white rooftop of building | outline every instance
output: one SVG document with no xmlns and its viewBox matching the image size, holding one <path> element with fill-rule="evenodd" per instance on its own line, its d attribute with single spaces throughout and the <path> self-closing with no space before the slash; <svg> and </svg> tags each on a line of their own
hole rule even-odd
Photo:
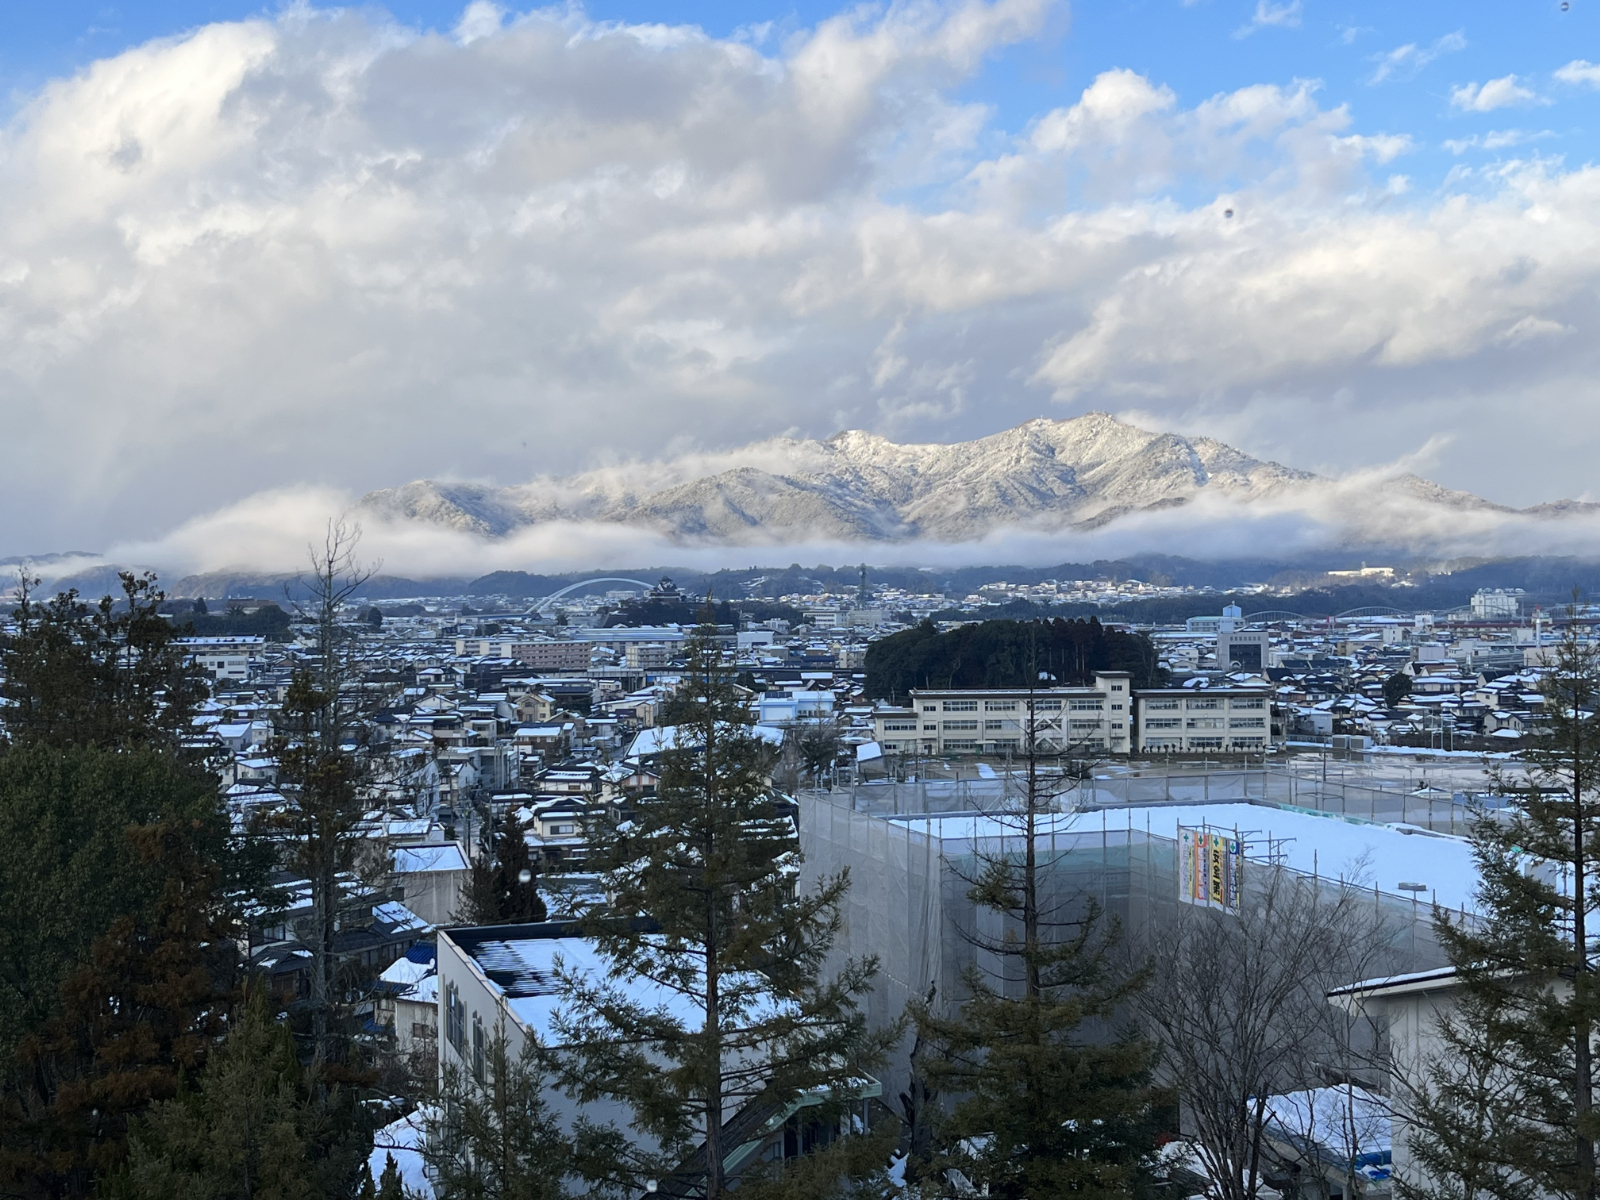
<svg viewBox="0 0 1600 1200">
<path fill-rule="evenodd" d="M 1414 826 L 1353 821 L 1337 814 L 1323 815 L 1267 805 L 1227 802 L 1206 804 L 1164 804 L 1051 815 L 1040 824 L 1040 836 L 1096 835 L 1103 831 L 1141 831 L 1175 840 L 1180 826 L 1237 831 L 1246 843 L 1246 857 L 1261 859 L 1274 852 L 1282 865 L 1303 873 L 1343 880 L 1394 895 L 1413 895 L 1422 906 L 1436 902 L 1449 909 L 1474 909 L 1478 875 L 1467 839 L 1436 833 Z M 889 819 L 926 828 L 942 840 L 1018 836 L 1014 820 L 978 814 L 924 816 L 897 816 Z M 1421 884 L 1420 890 L 1401 889 L 1401 884 Z"/>
</svg>

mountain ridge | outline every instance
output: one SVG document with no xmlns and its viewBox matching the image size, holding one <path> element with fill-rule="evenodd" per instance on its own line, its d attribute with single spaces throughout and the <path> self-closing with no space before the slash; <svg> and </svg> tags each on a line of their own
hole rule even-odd
<svg viewBox="0 0 1600 1200">
<path fill-rule="evenodd" d="M 433 524 L 492 538 L 548 521 L 604 521 L 649 528 L 676 540 L 740 542 L 799 536 L 870 542 L 973 540 L 1005 525 L 1094 530 L 1136 512 L 1166 509 L 1212 493 L 1249 503 L 1321 477 L 1246 454 L 1215 439 L 1147 431 L 1100 412 L 1063 420 L 1040 418 L 969 442 L 900 444 L 875 434 L 850 429 L 823 440 L 777 438 L 704 460 L 603 469 L 505 487 L 423 480 L 367 493 L 359 508 L 382 519 Z"/>
<path fill-rule="evenodd" d="M 1409 474 L 1337 480 L 1251 456 L 1217 439 L 1149 431 L 1100 412 L 1062 420 L 1039 418 L 969 442 L 900 444 L 868 431 L 846 430 L 822 440 L 775 438 L 722 454 L 611 467 L 505 487 L 422 480 L 366 494 L 358 508 L 382 520 L 430 524 L 493 539 L 548 522 L 606 522 L 646 529 L 681 544 L 834 541 L 888 544 L 917 541 L 968 543 L 1005 529 L 1047 533 L 1099 531 L 1126 519 L 1216 499 L 1265 510 L 1276 504 L 1338 527 L 1340 544 L 1404 545 L 1433 535 L 1423 531 L 1477 518 L 1515 516 L 1551 522 L 1600 514 L 1600 504 L 1562 499 L 1519 510 Z"/>
</svg>

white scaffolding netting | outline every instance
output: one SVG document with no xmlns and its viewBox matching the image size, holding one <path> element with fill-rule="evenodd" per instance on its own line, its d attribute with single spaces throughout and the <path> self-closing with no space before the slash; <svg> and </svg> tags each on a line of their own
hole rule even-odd
<svg viewBox="0 0 1600 1200">
<path fill-rule="evenodd" d="M 1004 804 L 1003 788 L 993 786 L 991 795 L 933 795 L 919 785 L 886 806 L 883 788 L 871 788 L 870 805 L 844 791 L 803 793 L 798 797 L 806 882 L 848 868 L 850 880 L 836 952 L 840 957 L 877 956 L 880 975 L 865 1008 L 874 1026 L 899 1020 L 910 1001 L 927 999 L 932 989 L 937 1006 L 959 1004 L 966 996 L 962 973 L 974 966 L 1007 991 L 1021 988 L 1015 965 L 984 949 L 1005 935 L 1008 918 L 974 903 L 968 893 L 983 862 L 1023 852 L 1024 837 L 1008 830 L 994 837 L 995 820 L 976 811 Z M 1127 813 L 1085 813 L 1074 829 L 1046 831 L 1036 837 L 1042 910 L 1062 925 L 1081 916 L 1091 900 L 1131 936 L 1174 920 L 1179 907 L 1178 845 L 1174 839 L 1120 822 Z M 1429 925 L 1430 910 L 1404 898 L 1371 890 L 1372 903 L 1393 921 L 1396 970 L 1424 970 L 1444 962 Z M 909 1036 L 884 1072 L 885 1100 L 892 1105 L 906 1083 Z M 1251 861 L 1245 887 L 1265 887 L 1271 874 L 1287 868 Z M 1351 887 L 1349 883 L 1289 873 L 1306 885 L 1330 892 Z"/>
</svg>

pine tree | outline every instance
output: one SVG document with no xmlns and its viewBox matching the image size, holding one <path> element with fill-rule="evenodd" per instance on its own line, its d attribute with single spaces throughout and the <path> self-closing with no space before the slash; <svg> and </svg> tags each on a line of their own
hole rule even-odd
<svg viewBox="0 0 1600 1200">
<path fill-rule="evenodd" d="M 146 920 L 161 893 L 161 878 L 127 834 L 130 829 L 168 821 L 192 828 L 194 849 L 213 863 L 226 857 L 227 829 L 214 784 L 177 767 L 169 757 L 149 751 L 114 752 L 97 749 L 17 746 L 0 753 L 0 1076 L 9 1068 L 20 1039 L 38 1030 L 59 1006 L 62 984 L 100 936 L 123 916 Z"/>
<path fill-rule="evenodd" d="M 314 1067 L 302 1067 L 287 1026 L 275 1020 L 259 994 L 244 1006 L 223 1045 L 211 1056 L 195 1087 L 155 1106 L 132 1130 L 128 1165 L 106 1191 L 129 1200 L 263 1200 L 310 1200 L 351 1194 L 366 1171 L 366 1159 L 371 1143 L 370 1123 L 351 1092 L 327 1084 Z"/>
<path fill-rule="evenodd" d="M 139 828 L 131 835 L 144 861 L 162 876 L 161 893 L 150 916 L 124 915 L 95 942 L 88 957 L 65 981 L 62 1006 L 40 1032 L 23 1040 L 18 1058 L 28 1077 L 0 1152 L 0 1180 L 43 1193 L 80 1195 L 123 1159 L 127 1122 L 153 1101 L 174 1096 L 184 1075 L 200 1069 L 212 1044 L 222 1036 L 225 1011 L 230 1001 L 234 965 L 233 924 L 220 911 L 215 889 L 219 871 L 200 857 L 192 846 L 193 826 L 168 825 Z"/>
<path fill-rule="evenodd" d="M 311 953 L 309 1008 L 313 1054 L 324 1063 L 339 1063 L 343 1057 L 341 964 L 334 937 L 351 898 L 345 880 L 354 867 L 370 759 L 361 752 L 364 734 L 349 643 L 336 624 L 342 605 L 371 575 L 355 566 L 354 552 L 360 531 L 337 522 L 330 524 L 323 550 L 312 554 L 312 570 L 306 581 L 311 600 L 303 616 L 315 623 L 318 641 L 314 664 L 295 671 L 281 703 L 273 749 L 279 765 L 279 789 L 289 802 L 270 824 L 285 844 L 285 867 L 309 883 L 311 913 L 297 933 Z"/>
<path fill-rule="evenodd" d="M 392 1154 L 387 1154 L 385 1164 L 377 1185 L 376 1195 L 378 1200 L 406 1200 L 404 1187 L 397 1164 Z"/>
<path fill-rule="evenodd" d="M 562 1081 L 583 1101 L 618 1099 L 631 1109 L 633 1127 L 658 1142 L 667 1165 L 693 1152 L 695 1187 L 711 1200 L 725 1195 L 723 1124 L 756 1098 L 780 1112 L 803 1092 L 823 1092 L 839 1105 L 851 1101 L 853 1079 L 874 1062 L 893 1033 L 870 1036 L 857 1005 L 877 970 L 875 961 L 849 962 L 837 976 L 824 977 L 823 964 L 840 924 L 838 905 L 849 883 L 844 874 L 822 880 L 814 891 L 797 894 L 798 840 L 792 821 L 780 811 L 769 778 L 775 755 L 752 731 L 711 626 L 701 626 L 689 641 L 674 745 L 663 754 L 657 795 L 640 799 L 621 822 L 607 822 L 593 830 L 591 862 L 611 900 L 607 912 L 590 918 L 589 931 L 609 973 L 603 980 L 568 974 L 557 1030 L 565 1044 Z M 639 982 L 658 994 L 641 996 Z"/>
<path fill-rule="evenodd" d="M 25 593 L 14 632 L 0 644 L 6 738 L 0 745 L 0 1176 L 22 1193 L 81 1195 L 122 1155 L 126 1123 L 153 1099 L 172 1094 L 184 1072 L 198 1067 L 218 1027 L 232 968 L 229 912 L 263 881 L 267 859 L 259 845 L 234 837 L 203 750 L 190 743 L 193 710 L 205 687 L 162 615 L 153 577 L 122 576 L 123 603 L 106 598 L 91 608 L 69 592 L 42 606 Z"/>
<path fill-rule="evenodd" d="M 800 763 L 808 775 L 813 786 L 820 786 L 824 777 L 830 774 L 835 766 L 841 747 L 841 741 L 838 727 L 831 714 L 806 722 L 802 727 L 797 740 L 797 747 Z"/>
<path fill-rule="evenodd" d="M 158 612 L 164 597 L 151 574 L 121 573 L 124 609 L 108 595 L 91 608 L 71 589 L 42 604 L 32 599 L 30 587 L 39 581 L 25 579 L 20 602 L 13 616 L 17 631 L 0 644 L 0 698 L 5 700 L 4 724 L 7 740 L 18 743 L 127 749 L 151 747 L 181 753 L 196 705 L 208 695 L 205 683 L 177 643 L 173 625 Z"/>
<path fill-rule="evenodd" d="M 925 1061 L 926 1082 L 942 1092 L 963 1097 L 940 1125 L 932 1160 L 914 1166 L 926 1178 L 958 1169 L 974 1184 L 999 1197 L 1129 1196 L 1148 1186 L 1159 1130 L 1156 1093 L 1151 1084 L 1156 1047 L 1131 1029 L 1105 1036 L 1144 983 L 1148 969 L 1127 970 L 1116 953 L 1118 932 L 1091 897 L 1052 895 L 1052 858 L 1039 847 L 1056 804 L 1037 733 L 1041 721 L 1030 693 L 1023 728 L 1024 787 L 1012 810 L 997 816 L 1009 833 L 995 852 L 979 851 L 969 881 L 972 900 L 1006 919 L 1007 928 L 999 939 L 967 933 L 976 950 L 999 966 L 992 975 L 975 963 L 962 976 L 970 996 L 953 1015 L 938 1015 L 930 1004 L 916 1007 L 920 1036 L 937 1049 Z"/>
<path fill-rule="evenodd" d="M 432 1108 L 423 1150 L 438 1194 L 456 1200 L 562 1200 L 572 1193 L 589 1159 L 587 1139 L 582 1147 L 569 1137 L 545 1100 L 547 1074 L 537 1045 L 529 1039 L 518 1054 L 511 1051 L 504 1028 L 497 1028 L 485 1051 L 484 1079 L 480 1082 L 451 1062 L 442 1071 L 438 1101 Z M 602 1162 L 615 1153 L 608 1143 Z"/>
<path fill-rule="evenodd" d="M 526 840 L 525 825 L 512 813 L 495 838 L 492 853 L 481 853 L 472 865 L 461 911 L 453 917 L 462 923 L 480 925 L 543 922 L 547 917 L 546 907 L 538 892 L 536 867 Z"/>
<path fill-rule="evenodd" d="M 1392 707 L 1396 706 L 1412 692 L 1412 681 L 1410 676 L 1403 672 L 1396 672 L 1383 682 L 1382 693 L 1386 704 Z"/>
<path fill-rule="evenodd" d="M 1514 800 L 1514 807 L 1480 812 L 1473 824 L 1474 855 L 1480 874 L 1481 926 L 1440 914 L 1434 925 L 1454 967 L 1464 997 L 1456 1014 L 1438 1026 L 1445 1052 L 1432 1062 L 1410 1103 L 1413 1155 L 1428 1168 L 1430 1179 L 1409 1181 L 1414 1193 L 1444 1197 L 1478 1194 L 1519 1199 L 1531 1192 L 1590 1200 L 1597 1195 L 1594 1037 L 1600 1025 L 1600 991 L 1594 976 L 1595 930 L 1592 915 L 1600 892 L 1600 646 L 1583 638 L 1575 604 L 1541 688 L 1548 724 L 1520 754 L 1526 780 L 1500 771 L 1495 790 Z"/>
</svg>

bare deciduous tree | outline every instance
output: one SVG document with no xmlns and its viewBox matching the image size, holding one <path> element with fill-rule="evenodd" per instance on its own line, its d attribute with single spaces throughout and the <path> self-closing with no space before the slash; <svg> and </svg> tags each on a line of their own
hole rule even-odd
<svg viewBox="0 0 1600 1200">
<path fill-rule="evenodd" d="M 1361 1013 L 1337 1008 L 1326 999 L 1330 988 L 1391 969 L 1392 930 L 1368 891 L 1262 866 L 1260 882 L 1246 888 L 1239 914 L 1181 906 L 1176 920 L 1148 932 L 1138 943 L 1158 967 L 1138 1002 L 1145 1026 L 1162 1043 L 1164 1072 L 1179 1098 L 1184 1128 L 1219 1200 L 1256 1200 L 1268 1162 L 1272 1095 L 1374 1076 L 1374 1030 Z"/>
</svg>

